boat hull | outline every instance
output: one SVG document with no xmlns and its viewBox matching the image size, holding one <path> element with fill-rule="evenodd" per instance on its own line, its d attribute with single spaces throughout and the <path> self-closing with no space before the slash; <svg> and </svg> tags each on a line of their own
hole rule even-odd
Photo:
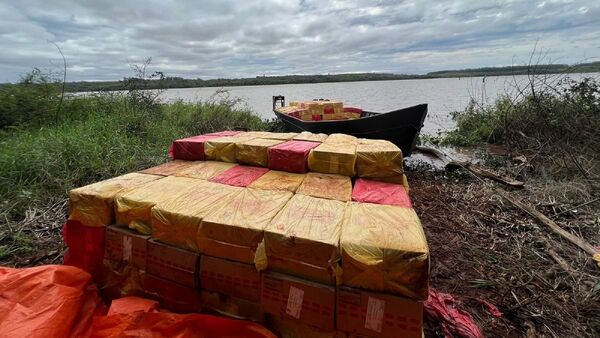
<svg viewBox="0 0 600 338">
<path fill-rule="evenodd" d="M 352 135 L 360 138 L 379 139 L 383 139 L 388 140 L 397 145 L 402 151 L 404 156 L 410 156 L 413 149 L 427 113 L 427 103 L 385 113 L 363 112 L 362 118 L 350 120 L 320 121 L 304 121 L 288 115 L 274 111 L 277 117 L 285 124 L 287 131 L 297 132 L 308 131 L 314 133 L 323 133 L 327 134 L 338 133 L 342 133 Z"/>
</svg>

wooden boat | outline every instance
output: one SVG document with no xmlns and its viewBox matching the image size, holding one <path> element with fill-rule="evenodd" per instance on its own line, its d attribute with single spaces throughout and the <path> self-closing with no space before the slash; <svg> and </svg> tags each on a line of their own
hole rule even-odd
<svg viewBox="0 0 600 338">
<path fill-rule="evenodd" d="M 363 111 L 360 118 L 348 120 L 314 121 L 305 121 L 295 117 L 275 111 L 276 109 L 285 105 L 285 96 L 273 96 L 273 110 L 277 117 L 285 124 L 287 131 L 296 132 L 308 131 L 314 133 L 323 133 L 327 134 L 338 133 L 342 133 L 351 135 L 362 138 L 379 139 L 383 139 L 388 140 L 397 145 L 402 151 L 404 156 L 410 156 L 413 149 L 427 113 L 427 104 L 423 104 L 383 113 Z"/>
</svg>

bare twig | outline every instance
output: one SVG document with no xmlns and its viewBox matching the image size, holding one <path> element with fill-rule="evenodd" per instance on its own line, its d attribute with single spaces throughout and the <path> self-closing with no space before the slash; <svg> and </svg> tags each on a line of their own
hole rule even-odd
<svg viewBox="0 0 600 338">
<path fill-rule="evenodd" d="M 55 121 L 58 121 L 60 111 L 62 107 L 62 105 L 64 98 L 65 86 L 66 82 L 67 66 L 66 59 L 62 51 L 59 46 L 55 42 L 51 41 L 48 41 L 51 43 L 57 48 L 63 60 L 63 79 L 61 89 L 61 93 L 59 102 L 55 115 Z"/>
</svg>

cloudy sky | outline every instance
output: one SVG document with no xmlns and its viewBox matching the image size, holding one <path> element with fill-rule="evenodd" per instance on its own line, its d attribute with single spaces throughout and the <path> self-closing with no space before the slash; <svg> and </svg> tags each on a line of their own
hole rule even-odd
<svg viewBox="0 0 600 338">
<path fill-rule="evenodd" d="M 412 1 L 224 0 L 187 0 L 183 1 L 153 0 L 62 0 L 18 1 L 0 0 L 0 82 L 14 81 L 33 67 L 45 68 L 63 64 L 53 42 L 60 46 L 68 61 L 68 80 L 115 80 L 131 75 L 130 65 L 148 57 L 153 57 L 152 68 L 170 75 L 190 78 L 241 77 L 268 75 L 360 72 L 423 73 L 436 70 L 526 63 L 535 44 L 544 51 L 548 61 L 555 63 L 573 63 L 600 57 L 600 0 L 560 1 L 507 1 L 497 0 Z"/>
</svg>

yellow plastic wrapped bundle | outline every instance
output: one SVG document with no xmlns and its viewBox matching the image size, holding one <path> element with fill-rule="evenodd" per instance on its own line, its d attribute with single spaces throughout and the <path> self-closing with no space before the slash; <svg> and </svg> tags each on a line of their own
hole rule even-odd
<svg viewBox="0 0 600 338">
<path fill-rule="evenodd" d="M 357 147 L 356 154 L 357 155 L 356 164 L 357 176 L 359 177 L 399 184 L 403 184 L 403 159 L 401 150 L 397 146 L 390 142 L 385 140 L 379 140 L 361 139 Z"/>
<path fill-rule="evenodd" d="M 339 241 L 342 222 L 346 204 L 345 202 L 324 199 L 301 195 L 295 195 L 268 225 L 265 230 L 264 241 L 266 255 L 269 269 L 286 273 L 322 283 L 333 284 L 339 272 Z M 258 266 L 259 270 L 265 266 Z"/>
<path fill-rule="evenodd" d="M 254 262 L 254 255 L 257 247 L 263 237 L 263 230 L 271 220 L 283 207 L 292 196 L 292 192 L 246 188 L 240 194 L 236 194 L 231 200 L 223 201 L 204 217 L 196 238 L 198 247 L 201 252 L 208 255 L 232 260 L 250 264 Z"/>
<path fill-rule="evenodd" d="M 200 162 L 195 162 L 195 164 L 189 167 L 174 174 L 174 176 L 188 177 L 197 179 L 208 180 L 233 167 L 238 164 L 232 163 L 223 162 L 215 161 L 202 161 Z"/>
<path fill-rule="evenodd" d="M 125 225 L 143 234 L 151 235 L 151 209 L 162 202 L 171 200 L 197 188 L 201 185 L 207 183 L 206 181 L 183 177 L 168 176 L 164 178 L 130 190 L 122 194 L 119 194 L 115 199 L 116 222 L 120 225 Z"/>
<path fill-rule="evenodd" d="M 236 137 L 249 138 L 265 138 L 271 134 L 271 132 L 263 131 L 250 131 L 235 135 Z"/>
<path fill-rule="evenodd" d="M 284 142 L 283 140 L 265 139 L 258 138 L 247 141 L 241 142 L 236 144 L 236 159 L 238 163 L 251 165 L 258 166 L 267 167 L 268 161 L 268 148 Z"/>
<path fill-rule="evenodd" d="M 304 141 L 323 142 L 327 139 L 328 135 L 326 134 L 319 134 L 321 133 L 316 134 L 306 131 L 300 133 L 292 139 L 295 140 Z"/>
<path fill-rule="evenodd" d="M 308 159 L 308 166 L 311 171 L 323 173 L 344 175 L 351 177 L 355 176 L 356 148 L 356 144 L 346 143 L 335 143 L 329 144 L 326 142 L 311 150 Z"/>
<path fill-rule="evenodd" d="M 289 106 L 292 107 L 300 107 L 301 105 L 302 104 L 298 101 L 290 101 Z"/>
<path fill-rule="evenodd" d="M 69 192 L 69 220 L 77 221 L 86 226 L 94 226 L 98 227 L 113 224 L 115 220 L 114 207 L 114 199 L 119 193 L 123 193 L 131 189 L 162 178 L 162 176 L 149 175 L 137 173 L 131 173 L 125 175 L 113 178 L 82 187 L 74 189 Z"/>
<path fill-rule="evenodd" d="M 204 147 L 205 155 L 207 160 L 213 160 L 232 163 L 236 163 L 236 145 L 256 138 L 252 136 L 242 136 L 234 135 L 236 136 L 222 137 L 211 139 L 205 142 Z M 251 132 L 248 132 L 243 134 L 245 135 Z"/>
<path fill-rule="evenodd" d="M 298 135 L 298 133 L 290 132 L 288 133 L 271 133 L 267 136 L 262 138 L 264 138 L 278 140 L 285 140 L 285 141 L 293 139 L 294 137 Z"/>
<path fill-rule="evenodd" d="M 173 161 L 167 162 L 157 166 L 153 167 L 141 171 L 139 173 L 165 176 L 169 176 L 174 175 L 180 171 L 184 170 L 199 162 L 194 161 L 174 160 Z"/>
<path fill-rule="evenodd" d="M 330 136 L 324 141 L 324 143 L 331 144 L 346 144 L 357 145 L 358 143 L 358 138 L 355 137 L 350 135 L 337 133 L 333 133 L 335 134 L 328 135 Z"/>
<path fill-rule="evenodd" d="M 176 198 L 165 201 L 151 209 L 152 238 L 171 245 L 188 250 L 198 252 L 196 237 L 202 221 L 203 217 L 220 203 L 224 202 L 231 201 L 234 195 L 242 193 L 243 188 L 236 187 L 209 182 L 199 185 L 193 190 Z"/>
<path fill-rule="evenodd" d="M 352 193 L 352 183 L 350 178 L 346 176 L 330 174 L 308 173 L 300 186 L 297 190 L 298 195 L 299 194 L 322 198 L 344 201 L 350 201 Z"/>
<path fill-rule="evenodd" d="M 347 208 L 343 223 L 340 241 L 343 273 L 342 284 L 371 290 L 401 294 L 419 300 L 427 300 L 429 271 L 429 250 L 423 229 L 417 215 L 413 209 L 394 206 L 365 203 L 350 202 Z"/>
<path fill-rule="evenodd" d="M 269 190 L 277 190 L 295 192 L 304 180 L 306 176 L 305 174 L 301 174 L 291 173 L 281 171 L 271 170 L 253 182 L 248 186 L 251 188 Z"/>
</svg>

